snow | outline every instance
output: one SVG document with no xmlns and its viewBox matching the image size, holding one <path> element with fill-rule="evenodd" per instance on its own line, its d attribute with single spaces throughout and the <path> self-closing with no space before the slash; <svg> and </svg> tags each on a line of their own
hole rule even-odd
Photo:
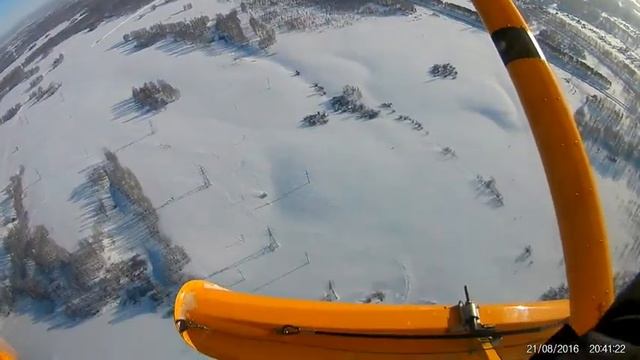
<svg viewBox="0 0 640 360">
<path fill-rule="evenodd" d="M 391 301 L 454 303 L 462 297 L 462 285 L 469 284 L 474 300 L 482 302 L 514 302 L 535 300 L 546 288 L 564 281 L 560 242 L 548 188 L 530 130 L 508 76 L 487 34 L 419 9 L 421 16 L 370 18 L 339 29 L 280 34 L 270 57 L 223 48 L 172 55 L 158 47 L 127 54 L 116 48 L 124 33 L 162 21 L 171 21 L 228 11 L 232 3 L 193 0 L 194 9 L 172 16 L 187 1 L 177 1 L 139 18 L 113 20 L 88 33 L 78 34 L 55 49 L 42 64 L 48 64 L 62 51 L 65 62 L 46 76 L 43 84 L 58 80 L 63 86 L 51 99 L 24 109 L 10 122 L 0 126 L 0 181 L 7 182 L 22 164 L 26 169 L 26 204 L 33 224 L 44 224 L 59 244 L 72 251 L 88 232 L 81 225 L 82 205 L 69 200 L 71 192 L 85 181 L 82 170 L 102 160 L 102 148 L 117 149 L 121 163 L 133 170 L 156 207 L 202 184 L 198 166 L 205 167 L 213 186 L 159 210 L 161 228 L 193 258 L 188 270 L 204 277 L 268 245 L 267 226 L 281 247 L 240 267 L 244 281 L 231 271 L 209 278 L 223 285 L 236 282 L 235 290 L 304 298 L 321 298 L 330 279 L 342 301 L 359 301 L 375 290 L 387 291 Z M 76 327 L 49 329 L 49 323 L 34 321 L 27 315 L 14 315 L 2 321 L 1 336 L 7 338 L 26 359 L 198 358 L 181 341 L 170 320 L 146 312 L 119 322 L 109 311 Z M 376 108 L 381 102 L 392 102 L 398 113 L 369 121 L 331 113 L 328 125 L 301 129 L 298 122 L 307 114 L 328 110 L 326 102 L 348 84 L 359 86 L 366 105 Z M 161 78 L 181 90 L 181 99 L 153 117 L 115 116 L 111 107 L 129 97 L 132 86 Z M 599 179 L 614 247 L 631 240 L 620 219 L 620 198 L 631 197 L 622 184 L 609 179 Z M 505 200 L 505 207 L 493 208 L 475 191 L 473 181 L 477 174 L 495 178 Z M 457 80 L 432 80 L 426 75 L 431 64 L 451 62 L 459 72 Z M 565 84 L 574 109 L 593 89 L 577 81 L 572 86 Z M 21 84 L 0 103 L 0 114 L 26 96 Z M 392 119 L 403 113 L 423 123 L 428 135 Z M 513 262 L 527 245 L 532 245 L 534 262 L 530 267 Z M 310 85 L 316 81 L 327 89 L 327 97 L 314 95 Z M 444 158 L 440 152 L 446 146 L 455 150 L 457 159 Z M 265 287 L 272 280 L 297 267 L 301 269 Z M 301 188 L 278 201 L 272 202 L 297 187 Z"/>
<path fill-rule="evenodd" d="M 640 2 L 637 0 L 629 0 L 630 4 L 632 4 L 639 9 L 640 9 Z M 632 9 L 637 12 L 639 11 L 636 9 Z"/>
<path fill-rule="evenodd" d="M 54 36 L 64 29 L 70 24 L 72 23 L 74 19 L 78 19 L 82 16 L 77 16 L 72 19 L 68 21 L 62 23 L 54 28 L 35 42 L 35 46 L 31 45 L 31 50 L 25 52 L 24 54 L 17 58 L 13 65 L 9 67 L 0 73 L 0 78 L 4 77 L 7 74 L 17 66 L 18 66 L 24 62 L 25 58 L 41 45 L 49 38 Z M 41 65 L 36 63 L 33 65 Z M 43 73 L 42 68 L 40 73 Z"/>
<path fill-rule="evenodd" d="M 446 0 L 446 2 L 455 4 L 460 6 L 467 7 L 467 8 L 474 9 L 474 6 L 472 1 L 470 0 Z"/>
<path fill-rule="evenodd" d="M 637 70 L 638 70 L 632 60 L 637 58 L 633 53 L 626 50 L 626 44 L 612 35 L 586 22 L 581 21 L 574 16 L 563 12 L 556 12 L 555 15 L 563 19 L 577 28 L 581 28 L 583 32 L 591 38 L 590 43 L 603 47 L 610 52 L 611 56 L 613 56 L 615 61 L 620 61 Z"/>
<path fill-rule="evenodd" d="M 164 319 L 156 314 L 143 312 L 138 315 L 127 319 L 115 320 L 108 314 L 90 320 L 80 326 L 52 328 L 47 323 L 34 321 L 25 316 L 12 316 L 3 320 L 0 326 L 2 337 L 18 351 L 21 359 L 47 360 L 98 359 L 205 359 L 205 357 L 188 348 L 177 334 L 172 319 Z"/>
</svg>

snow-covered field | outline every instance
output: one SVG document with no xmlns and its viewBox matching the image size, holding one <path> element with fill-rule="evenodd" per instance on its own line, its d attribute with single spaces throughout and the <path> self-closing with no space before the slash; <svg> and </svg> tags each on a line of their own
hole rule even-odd
<svg viewBox="0 0 640 360">
<path fill-rule="evenodd" d="M 213 186 L 159 209 L 161 229 L 192 256 L 187 271 L 205 277 L 265 247 L 268 226 L 281 247 L 238 268 L 244 278 L 233 289 L 289 297 L 320 298 L 329 280 L 333 280 L 342 301 L 358 301 L 376 289 L 387 292 L 389 302 L 455 302 L 462 297 L 462 285 L 469 285 L 475 300 L 482 302 L 513 302 L 534 300 L 549 287 L 564 281 L 560 242 L 547 185 L 530 131 L 514 90 L 487 34 L 421 9 L 414 15 L 362 19 L 347 27 L 281 34 L 268 56 L 221 48 L 175 54 L 160 46 L 129 54 L 116 47 L 125 33 L 154 24 L 228 11 L 235 4 L 210 0 L 192 1 L 194 9 L 173 16 L 187 1 L 180 0 L 140 17 L 121 18 L 69 39 L 40 63 L 43 74 L 59 52 L 66 56 L 63 65 L 45 75 L 43 83 L 60 82 L 63 86 L 54 96 L 31 107 L 25 106 L 17 117 L 0 127 L 0 188 L 23 164 L 28 188 L 24 199 L 33 224 L 44 224 L 58 243 L 70 251 L 90 232 L 82 223 L 83 207 L 69 197 L 85 180 L 82 170 L 102 160 L 104 147 L 116 151 L 122 163 L 133 170 L 156 208 L 202 184 L 199 166 L 205 168 Z M 143 311 L 121 320 L 108 311 L 75 327 L 50 329 L 49 323 L 33 321 L 27 314 L 1 320 L 0 336 L 9 340 L 26 359 L 198 358 L 179 339 L 170 320 Z M 154 116 L 117 115 L 111 107 L 131 96 L 131 87 L 155 79 L 164 79 L 181 91 L 182 98 Z M 327 102 L 348 84 L 359 86 L 369 107 L 392 101 L 397 113 L 366 121 L 329 112 Z M 614 250 L 632 239 L 620 204 L 632 196 L 622 183 L 600 177 L 600 184 Z M 473 183 L 476 176 L 494 177 L 505 202 L 503 207 L 494 207 Z M 460 73 L 456 80 L 432 80 L 426 73 L 432 64 L 451 62 Z M 593 89 L 578 81 L 565 87 L 574 109 Z M 304 115 L 328 110 L 330 121 L 324 127 L 300 128 Z M 8 94 L 0 104 L 0 113 L 27 97 L 25 83 Z M 238 272 L 228 271 L 209 278 L 224 285 L 237 282 Z M 402 113 L 423 123 L 423 132 L 394 119 Z M 514 263 L 528 244 L 533 248 L 532 263 Z M 317 82 L 328 90 L 326 96 L 315 95 L 310 85 Z M 299 266 L 299 270 L 269 285 L 262 286 Z M 455 150 L 456 158 L 441 154 L 445 147 Z"/>
</svg>

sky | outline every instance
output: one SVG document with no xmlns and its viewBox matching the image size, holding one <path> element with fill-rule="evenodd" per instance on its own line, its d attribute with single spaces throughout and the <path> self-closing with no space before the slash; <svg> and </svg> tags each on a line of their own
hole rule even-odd
<svg viewBox="0 0 640 360">
<path fill-rule="evenodd" d="M 51 0 L 0 0 L 0 38 L 5 37 L 6 32 L 10 30 L 30 13 Z"/>
</svg>

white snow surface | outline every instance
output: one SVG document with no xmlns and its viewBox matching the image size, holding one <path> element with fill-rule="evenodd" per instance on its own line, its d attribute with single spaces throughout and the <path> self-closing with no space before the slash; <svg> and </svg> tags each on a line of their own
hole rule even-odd
<svg viewBox="0 0 640 360">
<path fill-rule="evenodd" d="M 19 353 L 20 359 L 28 360 L 109 359 L 205 359 L 205 357 L 193 351 L 182 343 L 181 337 L 175 335 L 175 330 L 171 321 L 163 319 L 156 314 L 142 314 L 123 321 L 114 321 L 108 316 L 102 316 L 89 320 L 81 325 L 69 328 L 51 329 L 48 324 L 36 322 L 24 317 L 13 316 L 3 319 L 0 329 L 3 338 L 7 340 Z"/>
<path fill-rule="evenodd" d="M 44 73 L 58 53 L 65 53 L 64 64 L 46 75 L 43 85 L 56 80 L 63 87 L 50 99 L 22 110 L 17 117 L 0 127 L 0 181 L 6 183 L 22 164 L 26 169 L 26 204 L 33 225 L 45 224 L 58 244 L 75 251 L 78 241 L 89 234 L 81 226 L 82 205 L 69 200 L 71 192 L 84 181 L 82 170 L 102 160 L 103 147 L 114 150 L 134 142 L 117 153 L 122 164 L 132 169 L 156 207 L 201 184 L 198 165 L 207 169 L 212 187 L 159 210 L 161 228 L 193 258 L 187 270 L 204 277 L 266 246 L 268 226 L 281 246 L 278 250 L 240 267 L 247 279 L 233 289 L 248 292 L 304 263 L 307 252 L 311 264 L 260 290 L 260 294 L 319 299 L 332 279 L 342 301 L 358 301 L 374 290 L 386 291 L 391 302 L 416 302 L 426 298 L 445 304 L 461 299 L 463 285 L 469 285 L 474 299 L 481 302 L 517 302 L 534 300 L 549 287 L 564 281 L 560 241 L 546 180 L 526 119 L 506 72 L 487 34 L 440 16 L 366 18 L 341 29 L 279 34 L 271 56 L 249 55 L 229 48 L 175 55 L 156 47 L 128 55 L 115 48 L 124 33 L 159 22 L 229 11 L 232 2 L 192 1 L 194 9 L 169 18 L 187 1 L 175 2 L 122 24 L 127 17 L 109 22 L 88 33 L 79 34 L 59 46 L 40 64 Z M 152 312 L 117 321 L 109 311 L 72 328 L 53 328 L 24 314 L 2 320 L 1 334 L 27 359 L 197 358 L 180 340 L 170 320 Z M 391 101 L 398 113 L 369 121 L 331 113 L 329 124 L 315 128 L 299 128 L 299 121 L 308 114 L 326 110 L 326 102 L 348 84 L 359 86 L 369 107 Z M 132 115 L 116 118 L 111 106 L 130 97 L 132 87 L 159 78 L 181 90 L 181 99 L 156 116 L 131 119 Z M 608 179 L 599 179 L 614 248 L 631 240 L 619 210 L 621 201 L 632 196 L 623 185 Z M 495 178 L 506 205 L 492 209 L 471 183 L 477 174 Z M 460 75 L 457 80 L 430 80 L 426 71 L 433 63 L 454 63 Z M 26 83 L 13 90 L 0 104 L 0 114 L 25 98 Z M 392 119 L 403 113 L 423 123 L 428 135 Z M 567 90 L 572 107 L 579 106 L 585 93 L 595 91 L 579 82 L 575 94 Z M 533 246 L 533 263 L 528 267 L 513 262 L 527 244 Z M 259 207 L 307 181 L 305 171 L 309 173 L 311 183 L 270 206 Z M 209 279 L 224 285 L 233 281 L 233 271 Z M 328 89 L 325 97 L 315 96 L 310 86 L 314 81 Z M 439 151 L 448 146 L 454 149 L 458 159 L 446 159 Z M 156 132 L 147 138 L 151 121 Z M 269 194 L 264 200 L 255 194 Z"/>
</svg>

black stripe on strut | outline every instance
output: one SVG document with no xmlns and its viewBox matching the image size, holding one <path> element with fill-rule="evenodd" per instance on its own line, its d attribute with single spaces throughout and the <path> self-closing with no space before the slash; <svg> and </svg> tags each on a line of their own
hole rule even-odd
<svg viewBox="0 0 640 360">
<path fill-rule="evenodd" d="M 483 334 L 466 333 L 454 334 L 423 335 L 401 334 L 383 334 L 361 333 L 346 333 L 326 331 L 314 331 L 314 335 L 319 335 L 340 337 L 359 338 L 387 339 L 406 340 L 436 340 L 475 339 L 489 337 L 499 337 L 539 333 L 553 327 L 551 325 L 531 328 L 504 331 L 500 331 Z"/>
<path fill-rule="evenodd" d="M 505 27 L 492 32 L 491 37 L 506 67 L 510 62 L 520 59 L 531 58 L 543 58 L 533 36 L 526 29 L 519 27 Z"/>
</svg>

